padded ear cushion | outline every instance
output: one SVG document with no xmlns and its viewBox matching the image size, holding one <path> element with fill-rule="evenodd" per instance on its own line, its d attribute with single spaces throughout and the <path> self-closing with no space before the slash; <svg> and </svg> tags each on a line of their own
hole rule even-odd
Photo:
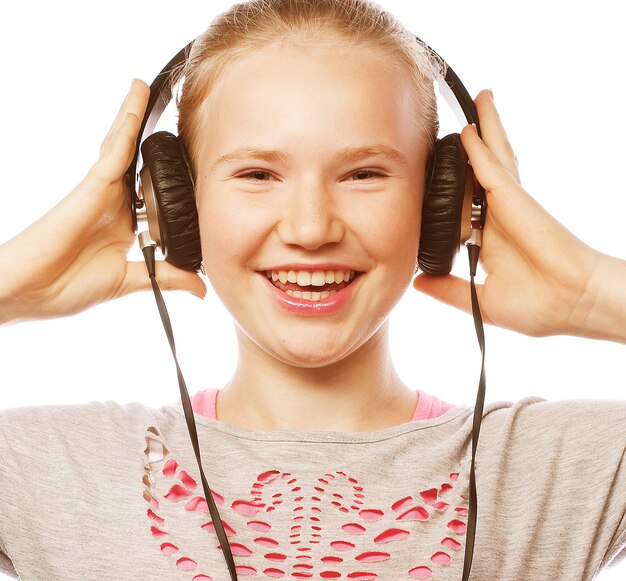
<svg viewBox="0 0 626 581">
<path fill-rule="evenodd" d="M 438 275 L 448 274 L 452 267 L 456 253 L 460 245 L 461 223 L 468 158 L 462 146 L 459 134 L 453 133 L 437 141 L 431 160 L 430 177 L 426 190 L 423 203 L 421 231 L 418 258 L 418 266 L 423 272 Z"/>
<path fill-rule="evenodd" d="M 201 268 L 202 257 L 197 210 L 195 201 L 194 186 L 188 157 L 183 144 L 178 137 L 170 133 L 161 131 L 153 134 L 144 141 L 141 147 L 143 159 L 149 171 L 156 201 L 158 222 L 160 233 L 162 250 L 166 260 L 177 267 L 197 271 Z"/>
</svg>

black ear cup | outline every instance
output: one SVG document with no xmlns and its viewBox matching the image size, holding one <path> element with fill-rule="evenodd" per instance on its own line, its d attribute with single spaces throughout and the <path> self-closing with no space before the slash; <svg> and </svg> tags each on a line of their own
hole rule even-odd
<svg viewBox="0 0 626 581">
<path fill-rule="evenodd" d="M 420 242 L 418 256 L 418 266 L 425 274 L 444 275 L 450 272 L 461 241 L 461 224 L 466 177 L 468 169 L 468 158 L 462 146 L 459 134 L 453 133 L 437 141 L 431 158 L 423 204 Z"/>
<path fill-rule="evenodd" d="M 170 133 L 161 131 L 151 135 L 142 143 L 141 150 L 145 166 L 141 173 L 144 191 L 150 181 L 154 195 L 156 219 L 158 223 L 159 238 L 158 242 L 166 260 L 175 266 L 194 271 L 200 270 L 202 261 L 197 210 L 195 200 L 194 187 L 189 160 L 183 144 L 178 137 Z M 150 173 L 144 175 L 145 169 Z M 155 225 L 151 224 L 150 232 Z"/>
<path fill-rule="evenodd" d="M 184 269 L 197 271 L 201 268 L 202 256 L 193 181 L 187 154 L 181 140 L 171 133 L 158 132 L 148 137 L 141 146 L 145 167 L 142 171 L 142 182 L 150 181 L 154 195 L 156 219 L 158 223 L 158 242 L 167 261 Z M 459 134 L 453 133 L 437 141 L 431 158 L 426 191 L 424 195 L 418 265 L 422 271 L 429 274 L 444 275 L 450 272 L 460 244 L 461 224 L 468 160 L 461 143 Z M 147 179 L 143 177 L 146 169 L 149 175 Z M 151 223 L 151 231 L 156 225 Z"/>
</svg>

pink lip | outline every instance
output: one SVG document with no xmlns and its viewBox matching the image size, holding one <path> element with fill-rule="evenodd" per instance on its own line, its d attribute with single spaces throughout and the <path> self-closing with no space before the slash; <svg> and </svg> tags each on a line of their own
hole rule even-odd
<svg viewBox="0 0 626 581">
<path fill-rule="evenodd" d="M 263 275 L 260 275 L 271 292 L 273 298 L 281 307 L 290 312 L 295 314 L 307 316 L 320 316 L 330 314 L 338 311 L 349 301 L 353 294 L 355 285 L 357 286 L 361 277 L 355 278 L 351 283 L 333 295 L 316 301 L 301 299 L 293 297 L 282 291 L 273 285 L 270 280 Z"/>
</svg>

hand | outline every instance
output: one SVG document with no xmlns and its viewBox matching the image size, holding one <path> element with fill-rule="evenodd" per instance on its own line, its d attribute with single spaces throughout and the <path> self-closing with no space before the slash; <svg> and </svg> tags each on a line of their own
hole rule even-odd
<svg viewBox="0 0 626 581">
<path fill-rule="evenodd" d="M 482 140 L 473 126 L 466 127 L 461 134 L 462 142 L 478 180 L 486 191 L 488 209 L 481 253 L 481 263 L 487 275 L 483 285 L 477 287 L 481 311 L 486 322 L 533 336 L 568 334 L 626 341 L 626 324 L 621 313 L 626 311 L 624 300 L 617 298 L 617 290 L 626 288 L 626 263 L 602 254 L 585 245 L 551 216 L 521 188 L 516 159 L 489 92 L 484 90 L 477 96 L 476 101 L 482 132 Z M 467 312 L 471 312 L 469 283 L 452 275 L 441 277 L 420 274 L 414 281 L 414 288 Z"/>
<path fill-rule="evenodd" d="M 125 173 L 131 162 L 141 121 L 149 95 L 149 88 L 141 81 L 133 81 L 130 91 L 101 147 L 100 156 L 83 181 L 54 208 L 19 235 L 0 247 L 0 323 L 39 318 L 57 317 L 78 312 L 96 304 L 151 287 L 144 262 L 127 262 L 126 254 L 134 240 L 129 203 L 129 187 L 124 180 Z M 201 298 L 206 292 L 206 287 L 199 276 L 162 262 L 157 265 L 157 277 L 163 289 L 185 289 Z"/>
</svg>

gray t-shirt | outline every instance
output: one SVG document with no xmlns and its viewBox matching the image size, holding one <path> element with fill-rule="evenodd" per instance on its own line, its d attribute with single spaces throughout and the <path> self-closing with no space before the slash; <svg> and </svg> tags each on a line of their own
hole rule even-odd
<svg viewBox="0 0 626 581">
<path fill-rule="evenodd" d="M 419 579 L 460 581 L 466 528 L 471 411 L 458 406 L 436 419 L 416 421 L 377 431 L 353 433 L 246 430 L 196 415 L 205 472 L 228 533 L 240 579 L 332 579 L 393 581 Z M 0 413 L 0 568 L 27 581 L 132 580 L 229 581 L 230 577 L 209 515 L 181 407 L 172 405 L 158 409 L 108 402 L 74 406 L 55 406 L 9 410 Z M 486 407 L 477 462 L 479 509 L 472 580 L 587 581 L 623 550 L 626 542 L 626 402 L 581 401 L 550 402 L 531 397 L 514 404 L 497 402 Z"/>
</svg>

